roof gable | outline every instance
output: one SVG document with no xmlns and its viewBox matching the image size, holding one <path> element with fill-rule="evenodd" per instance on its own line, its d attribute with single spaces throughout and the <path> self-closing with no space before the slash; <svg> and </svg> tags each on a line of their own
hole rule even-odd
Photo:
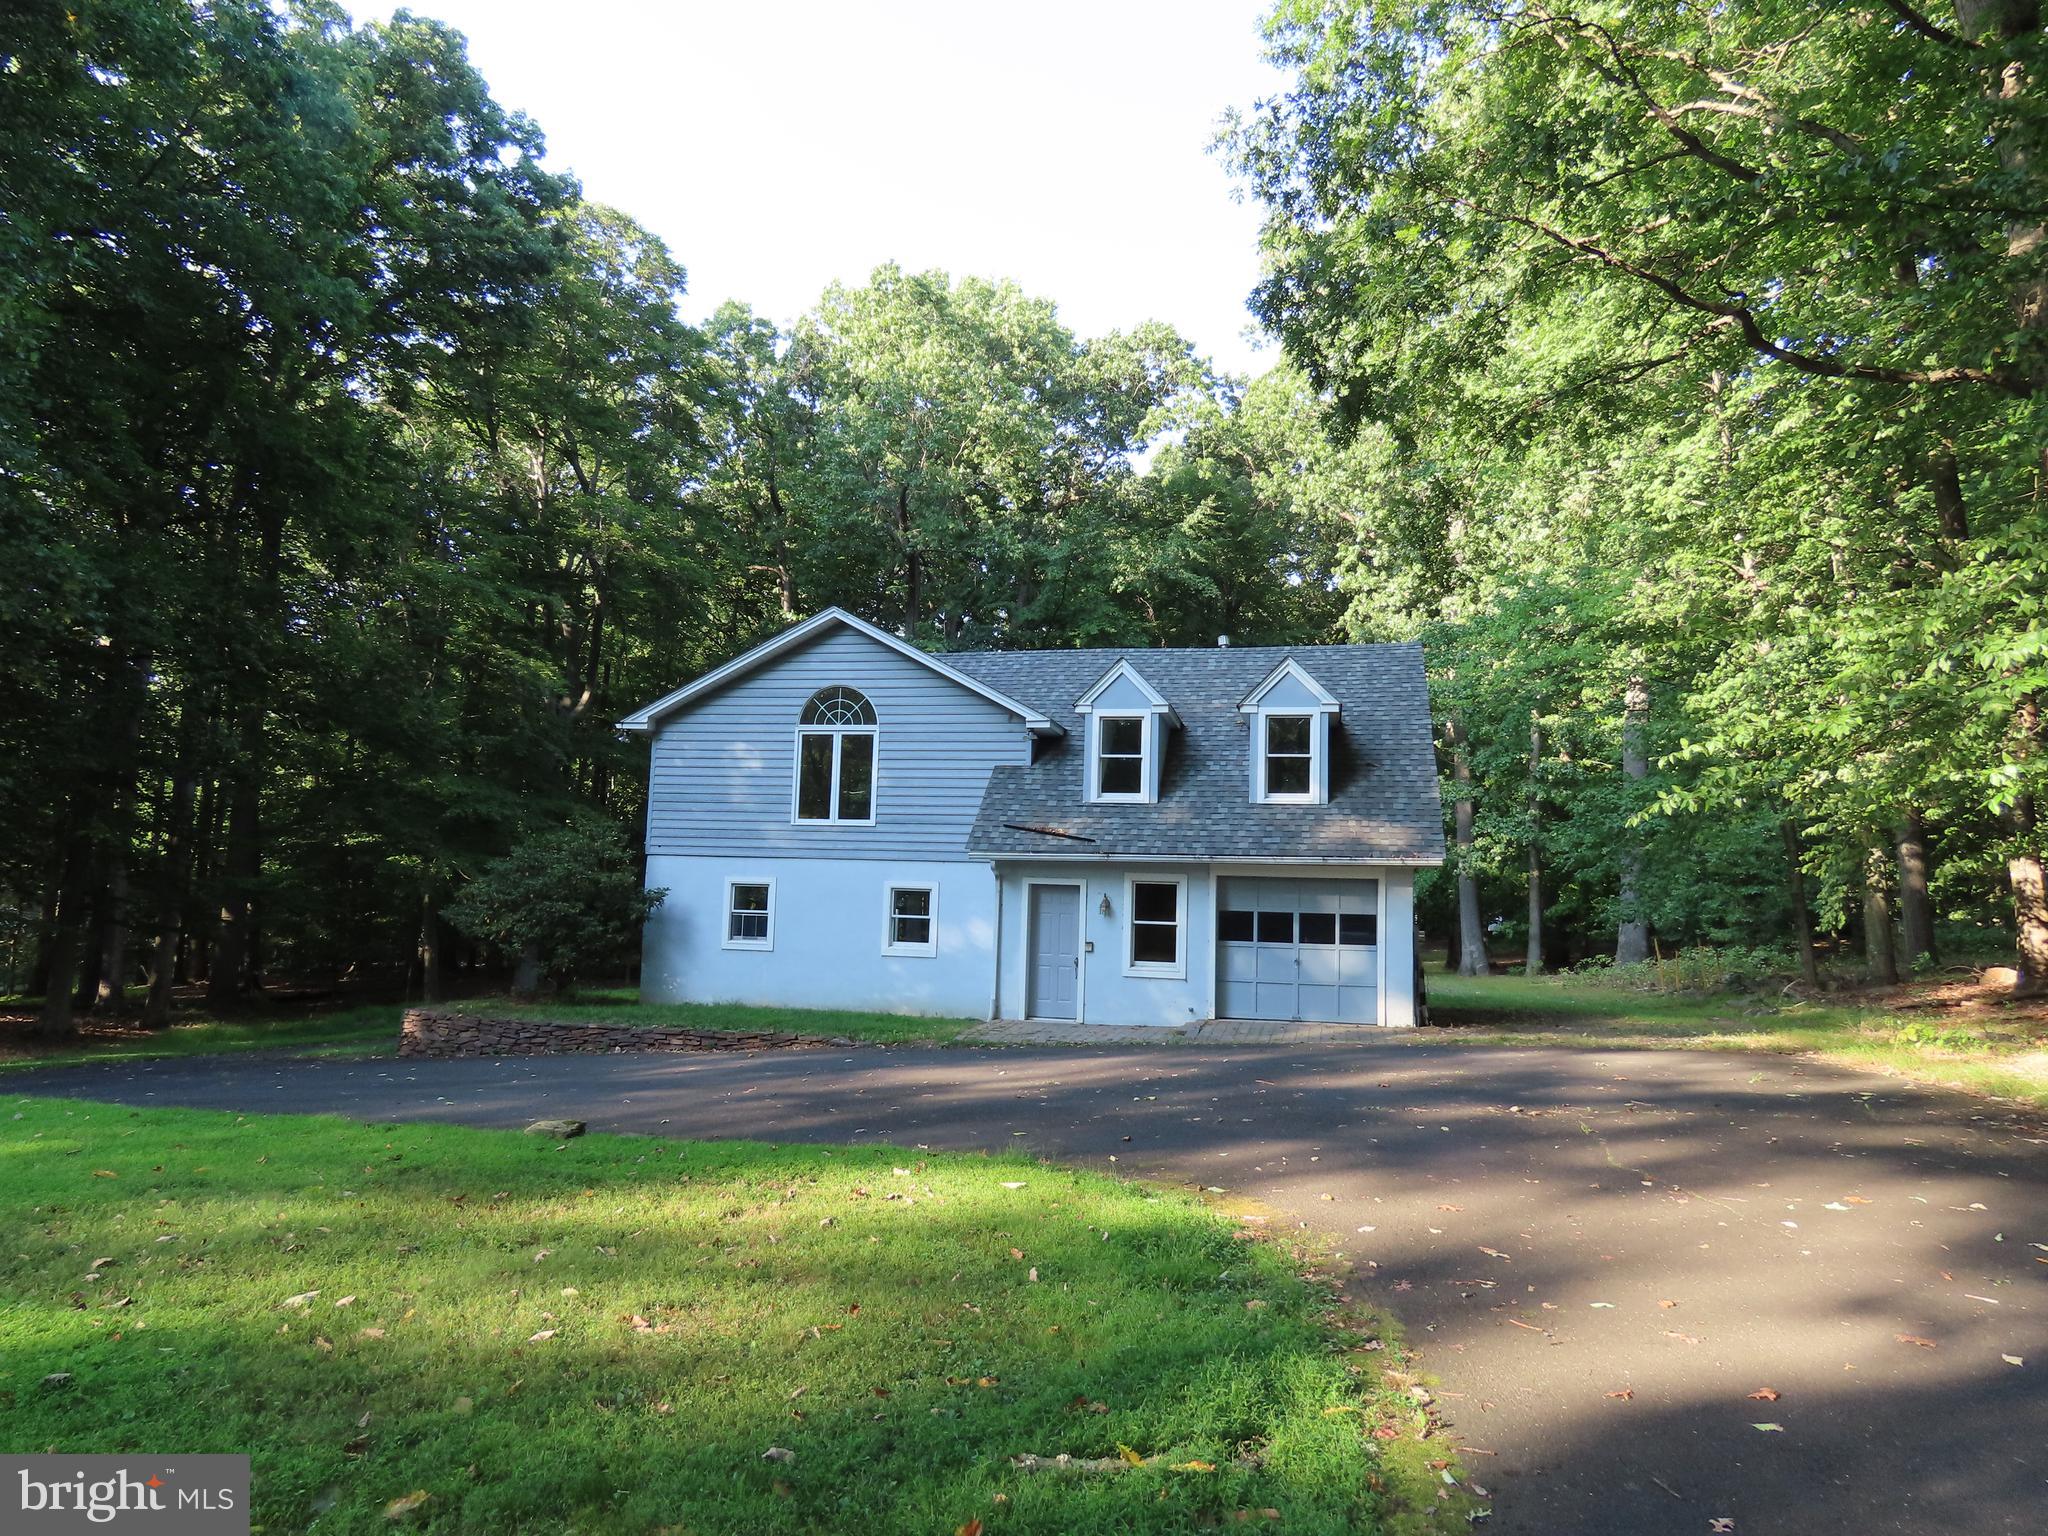
<svg viewBox="0 0 2048 1536">
<path fill-rule="evenodd" d="M 904 640 L 838 607 L 827 608 L 618 721 L 619 730 L 650 731 L 663 717 L 738 680 L 768 662 L 799 647 L 831 627 L 843 626 L 887 647 L 1018 716 L 1033 733 L 1058 736 L 1064 729 L 1041 711 L 1020 702 L 982 680 L 972 677 Z"/>
<path fill-rule="evenodd" d="M 1073 705 L 1076 715 L 1086 715 L 1098 709 L 1105 711 L 1144 711 L 1172 716 L 1174 712 L 1171 704 L 1132 664 L 1128 656 L 1120 659 Z"/>
<path fill-rule="evenodd" d="M 1288 709 L 1339 712 L 1341 707 L 1337 699 L 1305 670 L 1291 653 L 1239 703 L 1239 712 L 1248 714 L 1264 709 Z"/>
</svg>

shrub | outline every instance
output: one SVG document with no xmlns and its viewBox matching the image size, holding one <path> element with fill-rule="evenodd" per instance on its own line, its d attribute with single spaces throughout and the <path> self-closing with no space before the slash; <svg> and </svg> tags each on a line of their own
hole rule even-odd
<svg viewBox="0 0 2048 1536">
<path fill-rule="evenodd" d="M 452 900 L 443 915 L 462 932 L 488 944 L 520 967 L 514 990 L 531 991 L 543 977 L 566 989 L 578 975 L 623 966 L 637 953 L 642 925 L 665 898 L 666 890 L 643 890 L 639 871 L 616 826 L 604 822 L 580 821 L 535 833 L 483 868 Z"/>
<path fill-rule="evenodd" d="M 1572 971 L 1597 985 L 1625 990 L 1668 993 L 1748 990 L 1798 974 L 1797 960 L 1787 952 L 1770 946 L 1696 946 L 1656 959 L 1625 966 L 1615 965 L 1610 955 L 1593 956 Z"/>
</svg>

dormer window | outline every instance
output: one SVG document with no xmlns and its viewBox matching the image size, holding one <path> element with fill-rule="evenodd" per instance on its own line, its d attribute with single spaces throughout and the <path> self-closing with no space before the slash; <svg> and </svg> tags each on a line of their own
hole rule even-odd
<svg viewBox="0 0 2048 1536">
<path fill-rule="evenodd" d="M 1268 800 L 1306 800 L 1312 798 L 1316 781 L 1316 721 L 1312 714 L 1275 714 L 1263 715 L 1265 728 L 1264 797 Z"/>
<path fill-rule="evenodd" d="M 1147 733 L 1147 719 L 1143 716 L 1105 716 L 1098 719 L 1098 745 L 1095 795 L 1099 799 L 1143 799 L 1145 786 L 1145 737 Z"/>
<path fill-rule="evenodd" d="M 1168 701 L 1139 674 L 1128 659 L 1119 660 L 1074 706 L 1086 722 L 1085 797 L 1090 802 L 1154 803 L 1159 799 L 1166 734 L 1178 721 Z"/>
<path fill-rule="evenodd" d="M 1331 742 L 1340 704 L 1290 656 L 1247 695 L 1239 707 L 1250 727 L 1250 797 L 1254 803 L 1319 805 L 1329 803 Z"/>
<path fill-rule="evenodd" d="M 811 696 L 802 710 L 797 734 L 793 819 L 798 822 L 872 825 L 874 818 L 874 769 L 878 729 L 875 711 L 865 696 L 850 688 L 828 687 Z"/>
</svg>

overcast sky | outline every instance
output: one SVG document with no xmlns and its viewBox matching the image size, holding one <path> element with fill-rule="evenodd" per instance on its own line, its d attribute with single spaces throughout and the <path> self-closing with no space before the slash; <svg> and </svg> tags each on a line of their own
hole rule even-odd
<svg viewBox="0 0 2048 1536">
<path fill-rule="evenodd" d="M 1277 354 L 1248 340 L 1245 301 L 1257 274 L 1255 207 L 1232 200 L 1232 179 L 1208 148 L 1223 110 L 1271 92 L 1279 77 L 1260 60 L 1260 0 L 1038 0 L 1028 7 L 963 0 L 415 0 L 409 8 L 457 27 L 498 100 L 535 118 L 548 137 L 550 168 L 575 171 L 592 198 L 619 207 L 663 237 L 687 268 L 692 319 L 735 297 L 785 325 L 810 307 L 829 281 L 859 282 L 879 262 L 1007 278 L 1058 304 L 1065 323 L 1085 336 L 1160 318 L 1229 370 L 1261 372 Z M 388 17 L 392 4 L 356 0 L 359 18 Z"/>
</svg>

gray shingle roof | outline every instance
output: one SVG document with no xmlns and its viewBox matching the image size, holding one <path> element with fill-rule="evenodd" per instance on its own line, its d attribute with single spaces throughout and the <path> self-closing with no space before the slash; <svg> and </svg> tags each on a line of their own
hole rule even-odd
<svg viewBox="0 0 2048 1536">
<path fill-rule="evenodd" d="M 944 653 L 945 663 L 1048 715 L 1067 730 L 1063 738 L 1041 740 L 1036 763 L 995 769 L 968 840 L 970 852 L 996 856 L 1016 854 L 1433 863 L 1443 859 L 1442 820 L 1427 687 L 1419 644 Z M 1237 708 L 1243 699 L 1290 655 L 1342 705 L 1332 758 L 1331 803 L 1321 806 L 1252 804 L 1249 789 L 1249 730 Z M 1072 706 L 1119 658 L 1125 658 L 1174 706 L 1184 726 L 1168 733 L 1161 798 L 1157 804 L 1088 804 L 1083 799 L 1084 729 Z"/>
</svg>

